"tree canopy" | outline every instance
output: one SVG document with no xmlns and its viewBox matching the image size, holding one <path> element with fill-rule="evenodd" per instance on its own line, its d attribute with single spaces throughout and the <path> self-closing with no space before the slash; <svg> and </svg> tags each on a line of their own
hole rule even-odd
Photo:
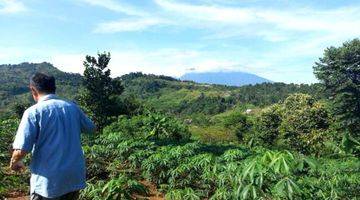
<svg viewBox="0 0 360 200">
<path fill-rule="evenodd" d="M 85 66 L 83 84 L 85 88 L 81 95 L 79 100 L 81 104 L 89 114 L 96 124 L 100 129 L 109 123 L 108 118 L 112 116 L 115 116 L 119 113 L 115 113 L 120 110 L 116 106 L 118 105 L 113 97 L 115 95 L 120 95 L 123 91 L 123 87 L 119 79 L 112 79 L 110 76 L 110 69 L 107 68 L 111 58 L 110 53 L 99 53 L 97 58 L 90 56 L 86 56 L 86 60 L 84 62 L 84 68 Z"/>
<path fill-rule="evenodd" d="M 315 63 L 314 69 L 314 73 L 319 80 L 324 84 L 326 88 L 332 95 L 334 112 L 342 124 L 342 127 L 356 137 L 360 137 L 360 39 L 355 39 L 345 43 L 340 47 L 330 47 L 325 50 L 324 56 L 318 60 L 320 61 Z"/>
</svg>

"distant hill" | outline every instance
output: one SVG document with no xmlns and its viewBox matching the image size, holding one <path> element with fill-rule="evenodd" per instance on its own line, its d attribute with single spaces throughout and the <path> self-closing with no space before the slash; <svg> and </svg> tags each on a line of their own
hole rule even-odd
<svg viewBox="0 0 360 200">
<path fill-rule="evenodd" d="M 185 114 L 202 113 L 206 115 L 211 115 L 215 113 L 220 113 L 232 108 L 236 105 L 240 105 L 251 104 L 257 106 L 266 106 L 283 100 L 293 93 L 304 93 L 313 95 L 316 99 L 324 98 L 324 94 L 320 85 L 316 84 L 309 85 L 305 84 L 265 83 L 250 85 L 245 85 L 240 87 L 221 85 L 209 85 L 199 84 L 192 81 L 181 81 L 171 77 L 137 73 L 131 73 L 120 77 L 125 87 L 124 96 L 132 96 L 141 100 L 142 104 L 160 111 L 176 114 Z"/>
<path fill-rule="evenodd" d="M 199 73 L 201 72 L 197 72 L 193 73 L 187 73 L 179 78 L 182 80 L 187 80 L 197 82 L 197 83 L 216 84 L 231 86 L 236 86 L 251 85 L 263 83 L 271 83 L 272 81 L 250 73 L 240 72 L 207 72 Z"/>
<path fill-rule="evenodd" d="M 24 63 L 13 65 L 0 65 L 0 91 L 6 91 L 13 95 L 19 94 L 28 91 L 29 80 L 32 75 L 37 72 L 41 72 L 49 74 L 55 76 L 56 80 L 59 85 L 79 86 L 81 83 L 81 74 L 67 73 L 55 68 L 52 64 L 45 62 L 42 63 Z"/>
<path fill-rule="evenodd" d="M 0 65 L 0 111 L 5 108 L 7 108 L 10 103 L 17 101 L 28 101 L 31 99 L 29 89 L 29 82 L 31 75 L 37 72 L 43 72 L 52 75 L 56 77 L 57 87 L 57 92 L 62 96 L 69 98 L 73 98 L 77 93 L 81 84 L 82 79 L 80 74 L 68 73 L 62 71 L 56 68 L 52 64 L 45 62 L 41 63 L 24 63 L 12 65 L 8 64 L 4 65 Z"/>
</svg>

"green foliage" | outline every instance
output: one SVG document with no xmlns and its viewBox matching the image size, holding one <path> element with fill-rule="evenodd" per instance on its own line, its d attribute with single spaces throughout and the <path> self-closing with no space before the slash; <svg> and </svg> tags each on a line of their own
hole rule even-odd
<svg viewBox="0 0 360 200">
<path fill-rule="evenodd" d="M 188 128 L 182 124 L 182 123 L 175 119 L 159 114 L 157 114 L 149 113 L 145 119 L 144 120 L 144 129 L 148 134 L 146 137 L 150 139 L 155 139 L 160 140 L 167 139 L 179 141 L 182 140 L 186 140 L 190 138 L 190 134 Z"/>
<path fill-rule="evenodd" d="M 359 141 L 354 138 L 349 134 L 348 133 L 344 135 L 342 142 L 343 150 L 344 148 L 345 152 L 354 154 L 358 156 L 359 158 L 360 154 L 360 141 Z"/>
<path fill-rule="evenodd" d="M 360 39 L 355 39 L 345 43 L 340 47 L 331 47 L 326 49 L 323 56 L 319 61 L 315 63 L 314 69 L 314 73 L 319 80 L 324 84 L 327 90 L 329 90 L 333 97 L 333 107 L 336 114 L 343 125 L 343 129 L 348 131 L 355 137 L 360 137 L 360 63 Z"/>
<path fill-rule="evenodd" d="M 11 157 L 11 152 L 12 148 L 11 145 L 13 141 L 17 128 L 19 121 L 18 119 L 9 119 L 5 120 L 0 120 L 0 142 L 1 140 L 0 147 L 0 200 L 10 192 L 14 192 L 15 188 L 19 191 L 26 192 L 28 188 L 29 175 L 28 172 L 20 174 L 11 173 L 8 167 L 9 162 Z"/>
<path fill-rule="evenodd" d="M 233 129 L 239 141 L 243 141 L 244 137 L 244 135 L 249 134 L 250 130 L 251 131 L 253 123 L 252 122 L 249 117 L 241 112 L 235 112 L 231 114 L 225 117 L 224 116 L 223 123 L 226 128 L 228 128 Z"/>
<path fill-rule="evenodd" d="M 258 117 L 256 122 L 255 127 L 254 135 L 249 138 L 248 137 L 249 142 L 256 144 L 264 144 L 264 143 L 269 146 L 273 146 L 278 138 L 280 134 L 279 128 L 281 124 L 282 120 L 282 109 L 281 105 L 277 104 L 275 104 L 271 106 L 262 110 Z"/>
<path fill-rule="evenodd" d="M 148 193 L 147 188 L 138 182 L 134 180 L 128 180 L 128 178 L 122 175 L 122 177 L 120 174 L 120 176 L 111 180 L 107 183 L 105 185 L 102 190 L 102 194 L 103 193 L 106 200 L 129 199 L 133 199 L 131 195 L 135 193 L 138 194 L 145 195 Z"/>
<path fill-rule="evenodd" d="M 89 180 L 87 188 L 81 192 L 81 199 L 131 199 L 148 196 L 150 192 L 140 179 L 153 183 L 164 193 L 166 199 L 281 199 L 349 199 L 359 196 L 360 164 L 359 159 L 339 155 L 338 159 L 321 158 L 316 161 L 312 158 L 294 152 L 269 150 L 257 147 L 250 149 L 238 145 L 214 144 L 206 144 L 198 142 L 165 144 L 153 139 L 149 141 L 141 131 L 152 130 L 143 128 L 137 129 L 137 122 L 146 121 L 148 116 L 133 116 L 135 122 L 126 124 L 124 120 L 133 120 L 122 117 L 121 123 L 115 123 L 105 128 L 103 134 L 99 135 L 92 146 L 83 146 L 87 162 L 87 171 Z M 3 178 L 0 187 L 0 191 L 4 194 L 10 191 L 11 187 L 16 187 L 27 184 L 28 178 L 21 176 L 8 176 L 5 171 L 0 171 Z M 15 131 L 19 120 L 2 121 L 1 134 L 5 133 L 7 143 L 11 142 L 10 132 Z M 124 137 L 122 130 L 134 131 L 145 137 Z M 304 105 L 296 108 L 301 110 Z"/>
<path fill-rule="evenodd" d="M 119 109 L 118 112 L 119 113 L 126 115 L 130 115 L 131 116 L 135 115 L 140 114 L 142 113 L 144 109 L 142 104 L 141 103 L 136 97 L 132 96 L 126 96 L 120 95 L 122 96 L 116 96 L 114 99 L 116 109 Z"/>
<path fill-rule="evenodd" d="M 283 100 L 291 94 L 296 93 L 312 94 L 317 99 L 322 99 L 327 96 L 322 90 L 322 84 L 316 84 L 311 85 L 303 84 L 266 83 L 239 87 L 232 87 L 217 85 L 206 86 L 192 82 L 184 81 L 180 81 L 170 77 L 151 75 L 147 75 L 140 73 L 130 73 L 132 74 L 122 76 L 121 79 L 125 87 L 124 95 L 134 95 L 142 99 L 144 104 L 157 110 L 169 113 L 178 114 L 185 116 L 196 114 L 200 114 L 211 115 L 220 113 L 231 109 L 236 105 L 251 104 L 257 106 L 268 106 Z"/>
<path fill-rule="evenodd" d="M 186 101 L 186 100 L 181 102 L 176 112 L 179 113 L 185 113 L 189 114 L 194 113 L 202 113 L 212 115 L 210 114 L 215 114 L 223 112 L 234 105 L 235 105 L 235 102 L 233 98 L 227 97 L 229 98 L 224 98 L 219 96 L 215 97 L 208 97 L 203 93 L 201 93 L 199 97 L 196 99 L 192 101 Z"/>
<path fill-rule="evenodd" d="M 1 163 L 7 163 L 9 160 L 9 154 L 11 149 L 11 145 L 13 141 L 17 128 L 18 123 L 19 125 L 19 120 L 17 119 L 8 119 L 6 120 L 0 120 L 0 132 L 1 142 L 2 140 L 0 147 L 0 159 Z"/>
<path fill-rule="evenodd" d="M 109 182 L 100 181 L 94 184 L 90 183 L 86 189 L 82 192 L 80 198 L 87 200 L 93 199 L 98 200 L 124 200 L 122 199 L 130 200 L 134 199 L 134 194 L 141 195 L 148 195 L 148 189 L 142 184 L 135 180 L 131 179 L 124 175 L 119 175 L 119 176 L 108 181 Z"/>
<path fill-rule="evenodd" d="M 112 79 L 110 76 L 110 69 L 108 69 L 108 64 L 110 60 L 110 53 L 99 53 L 97 58 L 90 56 L 86 56 L 86 60 L 84 62 L 84 66 L 85 68 L 83 82 L 84 90 L 79 98 L 80 103 L 85 109 L 89 114 L 94 121 L 98 128 L 101 129 L 109 123 L 109 117 L 117 115 L 119 110 L 116 106 L 116 102 L 114 99 L 114 95 L 120 95 L 123 91 L 123 87 L 119 79 Z"/>
<path fill-rule="evenodd" d="M 324 143 L 333 141 L 330 126 L 332 119 L 327 107 L 323 102 L 317 101 L 309 95 L 303 94 L 292 94 L 281 104 L 275 104 L 261 111 L 256 120 L 254 131 L 254 134 L 248 135 L 246 136 L 246 140 L 254 145 L 264 145 L 270 147 L 274 147 L 291 149 L 306 154 L 314 154 L 318 155 L 324 152 L 326 148 Z"/>
<path fill-rule="evenodd" d="M 251 155 L 249 150 L 247 149 L 243 149 L 239 148 L 237 149 L 232 149 L 228 150 L 222 155 L 220 159 L 224 160 L 223 161 L 228 163 L 235 162 L 243 160 L 249 156 Z"/>
<path fill-rule="evenodd" d="M 194 144 L 190 143 L 183 146 L 175 146 L 177 147 L 166 146 L 159 148 L 157 152 L 150 156 L 142 162 L 143 176 L 149 180 L 157 184 L 161 184 L 166 183 L 171 176 L 170 170 L 175 167 L 183 160 L 188 157 L 196 154 L 196 150 L 200 147 L 195 142 Z"/>
<path fill-rule="evenodd" d="M 184 188 L 186 189 L 180 189 L 172 190 L 166 194 L 165 199 L 168 200 L 199 200 L 201 199 L 197 193 L 196 195 L 196 193 L 193 189 L 189 188 Z"/>
<path fill-rule="evenodd" d="M 13 112 L 15 116 L 16 117 L 20 119 L 21 119 L 23 114 L 25 110 L 31 106 L 29 103 L 24 103 L 16 102 L 12 105 L 12 109 L 11 109 Z"/>
<path fill-rule="evenodd" d="M 161 143 L 147 141 L 143 139 L 129 139 L 120 136 L 116 133 L 105 132 L 99 139 L 100 144 L 106 149 L 112 149 L 111 153 L 103 152 L 103 157 L 113 162 L 105 169 L 110 172 L 106 183 L 102 184 L 101 189 L 102 193 L 94 187 L 92 191 L 101 195 L 116 194 L 123 195 L 123 188 L 130 188 L 122 181 L 118 181 L 119 173 L 124 172 L 156 184 L 166 194 L 165 199 L 304 199 L 345 198 L 349 193 L 351 197 L 359 195 L 356 189 L 360 173 L 358 169 L 359 162 L 352 159 L 342 161 L 327 159 L 322 159 L 317 163 L 313 158 L 287 151 L 277 151 L 258 148 L 248 149 L 240 146 L 208 145 L 199 142 L 183 144 L 162 145 Z M 103 190 L 105 185 L 111 186 L 111 190 Z M 129 196 L 140 191 L 128 192 Z"/>
<path fill-rule="evenodd" d="M 94 145 L 90 147 L 88 146 L 84 146 L 83 148 L 86 160 L 86 163 L 88 163 L 87 168 L 87 177 L 91 179 L 92 178 L 96 177 L 99 179 L 105 179 L 109 176 L 109 171 L 105 168 L 108 166 L 110 158 L 112 157 L 112 155 L 105 146 L 99 145 Z"/>
<path fill-rule="evenodd" d="M 238 141 L 238 139 L 236 135 L 233 130 L 224 127 L 220 124 L 215 124 L 217 125 L 202 126 L 198 126 L 196 125 L 190 126 L 190 130 L 192 135 L 192 138 L 205 142 L 217 143 L 218 142 L 231 142 Z"/>
<path fill-rule="evenodd" d="M 117 121 L 108 126 L 104 130 L 104 134 L 111 133 L 117 133 L 125 138 L 146 138 L 150 140 L 155 140 L 159 141 L 164 140 L 176 140 L 174 141 L 188 140 L 190 137 L 190 133 L 187 127 L 179 121 L 173 118 L 159 113 L 155 113 L 147 112 L 147 114 L 140 115 L 134 116 L 129 119 L 125 116 L 120 116 Z"/>
<path fill-rule="evenodd" d="M 324 147 L 325 140 L 327 140 L 328 133 L 327 131 L 329 127 L 331 120 L 328 111 L 323 103 L 317 102 L 310 96 L 301 94 L 296 94 L 287 98 L 284 103 L 284 110 L 282 122 L 280 126 L 280 133 L 284 143 L 290 148 L 298 151 L 304 153 L 319 153 Z"/>
<path fill-rule="evenodd" d="M 101 181 L 101 180 L 94 183 L 89 182 L 87 183 L 87 187 L 83 190 L 81 191 L 79 199 L 89 200 L 103 200 L 103 194 L 102 190 L 104 186 L 106 183 L 105 181 Z"/>
</svg>

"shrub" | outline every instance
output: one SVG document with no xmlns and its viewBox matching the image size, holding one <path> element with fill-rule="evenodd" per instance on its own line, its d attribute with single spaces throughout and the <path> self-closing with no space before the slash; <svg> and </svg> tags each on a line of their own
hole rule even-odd
<svg viewBox="0 0 360 200">
<path fill-rule="evenodd" d="M 296 150 L 303 153 L 315 153 L 317 154 L 321 152 L 324 147 L 324 142 L 328 139 L 326 134 L 330 124 L 330 120 L 329 113 L 324 104 L 319 102 L 315 102 L 315 101 L 311 96 L 302 94 L 294 94 L 287 98 L 284 103 L 284 113 L 282 121 L 280 128 L 280 132 L 282 139 L 282 143 L 289 148 Z"/>
<path fill-rule="evenodd" d="M 241 112 L 236 112 L 234 113 L 233 113 L 228 116 L 224 117 L 223 123 L 226 128 L 230 128 L 233 129 L 239 141 L 243 141 L 244 137 L 244 135 L 249 134 L 250 130 L 251 131 L 253 123 L 252 122 L 249 118 L 249 117 L 244 114 Z"/>
<path fill-rule="evenodd" d="M 250 142 L 254 145 L 262 145 L 272 147 L 292 149 L 307 154 L 319 154 L 325 151 L 325 143 L 331 141 L 333 133 L 331 133 L 330 126 L 332 119 L 325 103 L 317 101 L 309 95 L 303 94 L 292 94 L 281 104 L 276 104 L 262 110 L 258 117 L 257 116 L 253 135 L 246 135 L 246 141 Z"/>
<path fill-rule="evenodd" d="M 162 114 L 149 112 L 149 113 L 143 115 L 139 115 L 128 118 L 125 116 L 120 116 L 117 121 L 104 128 L 104 134 L 111 135 L 115 133 L 119 135 L 124 139 L 130 139 L 135 138 L 142 139 L 146 138 L 146 139 L 159 141 L 160 140 L 172 140 L 176 141 L 187 140 L 190 138 L 190 133 L 187 126 L 175 119 Z"/>
<path fill-rule="evenodd" d="M 283 109 L 281 105 L 279 104 L 275 104 L 267 108 L 263 109 L 257 118 L 255 125 L 255 128 L 254 135 L 250 136 L 247 140 L 253 140 L 254 145 L 255 144 L 259 144 L 269 146 L 273 146 L 278 138 L 280 134 L 279 133 L 279 128 L 281 124 L 282 120 L 282 115 Z"/>
</svg>

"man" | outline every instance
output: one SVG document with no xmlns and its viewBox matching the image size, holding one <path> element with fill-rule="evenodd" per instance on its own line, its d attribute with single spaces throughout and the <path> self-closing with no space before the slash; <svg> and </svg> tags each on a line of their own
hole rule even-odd
<svg viewBox="0 0 360 200">
<path fill-rule="evenodd" d="M 31 152 L 32 156 L 30 165 L 31 175 L 30 184 L 31 200 L 54 199 L 64 199 L 69 200 L 78 198 L 79 190 L 85 188 L 85 162 L 83 152 L 81 147 L 80 132 L 86 132 L 90 133 L 95 131 L 95 127 L 93 123 L 81 110 L 76 104 L 59 99 L 55 94 L 55 78 L 42 73 L 37 73 L 30 79 L 30 88 L 33 98 L 37 103 L 25 111 L 18 129 L 13 146 L 14 151 L 11 159 L 10 166 L 12 170 L 19 171 L 24 167 L 21 161 L 27 153 Z"/>
</svg>

